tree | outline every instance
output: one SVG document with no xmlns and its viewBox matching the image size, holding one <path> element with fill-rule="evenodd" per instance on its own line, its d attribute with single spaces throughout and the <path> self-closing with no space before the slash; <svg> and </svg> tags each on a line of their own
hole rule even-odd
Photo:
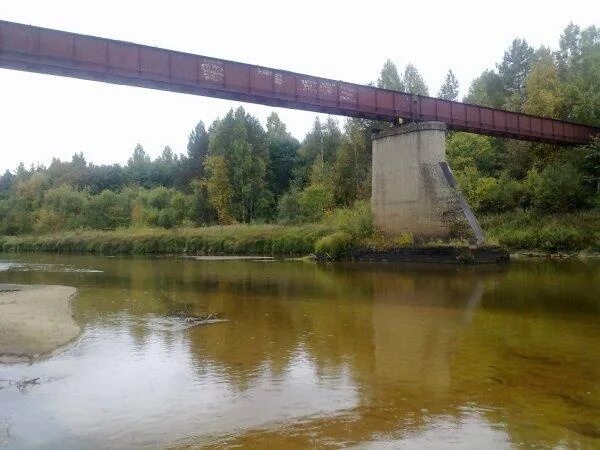
<svg viewBox="0 0 600 450">
<path fill-rule="evenodd" d="M 405 91 L 409 93 L 421 95 L 429 95 L 428 88 L 420 74 L 415 66 L 409 63 L 405 69 L 403 81 L 404 83 Z"/>
<path fill-rule="evenodd" d="M 559 41 L 559 50 L 556 54 L 556 58 L 561 76 L 565 78 L 570 68 L 576 65 L 580 62 L 582 53 L 580 44 L 581 34 L 581 30 L 579 26 L 575 25 L 571 22 L 565 29 L 562 34 Z"/>
<path fill-rule="evenodd" d="M 469 133 L 459 132 L 451 134 L 447 141 L 446 147 L 449 163 L 454 170 L 463 171 L 470 166 L 476 167 L 478 171 L 486 175 L 492 175 L 495 165 L 495 157 L 490 138 L 486 136 L 477 135 Z"/>
<path fill-rule="evenodd" d="M 151 171 L 151 177 L 154 185 L 169 187 L 177 185 L 181 188 L 180 184 L 181 182 L 181 167 L 178 155 L 175 154 L 169 146 L 166 146 L 160 156 L 153 161 Z"/>
<path fill-rule="evenodd" d="M 128 160 L 126 170 L 130 181 L 141 186 L 147 187 L 151 187 L 150 169 L 151 171 L 151 160 L 149 155 L 145 151 L 139 142 L 136 146 L 132 155 Z"/>
<path fill-rule="evenodd" d="M 315 181 L 315 177 L 321 181 L 319 177 L 327 173 L 334 161 L 337 150 L 341 140 L 341 132 L 336 121 L 329 117 L 324 125 L 321 122 L 317 116 L 314 122 L 313 127 L 307 134 L 298 151 L 299 160 L 295 171 L 294 172 L 295 184 L 300 187 L 304 186 L 312 180 Z"/>
<path fill-rule="evenodd" d="M 256 118 L 248 115 L 241 106 L 235 112 L 231 110 L 224 119 L 215 122 L 211 128 L 211 136 L 209 144 L 209 154 L 207 161 L 215 157 L 221 158 L 207 166 L 211 172 L 206 174 L 209 187 L 209 193 L 215 192 L 215 186 L 226 183 L 228 195 L 230 200 L 226 211 L 235 221 L 248 222 L 261 217 L 266 218 L 271 210 L 272 196 L 267 188 L 266 177 L 266 170 L 269 157 L 266 133 Z M 220 219 L 228 217 L 224 213 L 225 203 L 219 200 L 215 206 L 219 214 Z M 223 180 L 216 180 L 219 176 Z"/>
<path fill-rule="evenodd" d="M 388 58 L 381 69 L 380 75 L 377 81 L 377 87 L 387 89 L 399 91 L 405 91 L 405 86 L 400 77 L 396 65 Z"/>
<path fill-rule="evenodd" d="M 62 181 L 74 186 L 79 189 L 85 188 L 88 183 L 89 178 L 88 175 L 88 169 L 86 160 L 82 152 L 78 152 L 80 153 L 75 153 L 72 157 L 72 159 L 64 178 Z"/>
<path fill-rule="evenodd" d="M 103 190 L 100 194 L 90 197 L 86 212 L 87 220 L 87 225 L 93 229 L 110 230 L 130 225 L 131 223 L 130 205 L 124 195 L 120 195 L 110 190 Z"/>
<path fill-rule="evenodd" d="M 224 224 L 229 224 L 234 222 L 232 211 L 232 196 L 231 187 L 226 160 L 223 156 L 210 156 L 205 163 L 205 167 L 208 177 L 206 184 L 209 200 L 212 206 L 216 210 L 219 223 Z"/>
<path fill-rule="evenodd" d="M 468 94 L 464 99 L 464 101 L 469 103 L 496 108 L 502 108 L 505 102 L 505 93 L 502 81 L 499 75 L 492 70 L 485 70 L 482 74 L 471 83 Z"/>
<path fill-rule="evenodd" d="M 564 92 L 565 104 L 563 117 L 566 119 L 598 126 L 600 122 L 600 29 L 590 26 L 579 34 L 579 41 L 577 45 L 573 43 L 568 45 L 576 48 L 569 51 L 570 56 L 562 61 L 561 75 L 564 85 Z M 569 42 L 576 37 L 569 37 Z"/>
<path fill-rule="evenodd" d="M 525 81 L 528 73 L 534 61 L 534 49 L 523 39 L 514 39 L 509 48 L 505 52 L 501 63 L 497 65 L 499 75 L 505 89 L 510 97 L 507 106 L 513 109 L 519 109 L 524 100 Z"/>
<path fill-rule="evenodd" d="M 298 201 L 300 213 L 305 220 L 314 222 L 322 219 L 325 212 L 333 207 L 333 192 L 329 187 L 319 183 L 313 183 L 300 193 Z"/>
<path fill-rule="evenodd" d="M 555 117 L 559 116 L 563 106 L 563 97 L 561 84 L 559 80 L 558 72 L 551 55 L 546 48 L 538 52 L 540 55 L 538 61 L 534 64 L 525 81 L 525 95 L 526 99 L 523 108 L 524 112 L 535 115 L 539 115 L 549 117 Z"/>
<path fill-rule="evenodd" d="M 570 163 L 552 163 L 547 166 L 539 173 L 535 169 L 530 171 L 527 181 L 533 194 L 533 207 L 540 212 L 547 213 L 559 213 L 574 210 L 583 205 L 585 197 L 583 189 L 583 178 L 581 173 Z"/>
<path fill-rule="evenodd" d="M 267 178 L 269 190 L 277 197 L 281 195 L 284 191 L 288 189 L 293 173 L 293 171 L 298 161 L 298 149 L 300 146 L 299 142 L 291 136 L 286 127 L 274 111 L 267 119 L 267 137 L 269 148 L 269 159 L 267 169 Z"/>
<path fill-rule="evenodd" d="M 200 120 L 190 134 L 188 139 L 187 152 L 187 158 L 185 162 L 184 176 L 188 182 L 193 178 L 201 178 L 204 174 L 204 161 L 208 154 L 209 140 L 209 135 L 206 130 L 203 122 Z"/>
<path fill-rule="evenodd" d="M 209 183 L 205 180 L 194 180 L 191 182 L 192 194 L 190 216 L 196 225 L 205 225 L 213 223 L 217 220 L 217 212 L 211 202 L 211 198 L 209 195 Z"/>
<path fill-rule="evenodd" d="M 595 138 L 589 145 L 582 148 L 582 159 L 580 164 L 584 177 L 585 181 L 592 185 L 596 197 L 600 196 L 600 138 Z M 597 199 L 600 200 L 600 197 Z"/>
<path fill-rule="evenodd" d="M 370 130 L 364 120 L 350 119 L 345 124 L 345 132 L 337 152 L 333 175 L 333 187 L 336 204 L 341 205 L 351 205 L 358 199 L 363 199 L 370 196 L 371 180 L 371 153 Z"/>
<path fill-rule="evenodd" d="M 8 170 L 6 170 L 4 174 L 0 177 L 0 198 L 4 197 L 9 195 L 9 193 L 12 188 L 16 178 L 17 177 Z"/>
<path fill-rule="evenodd" d="M 454 74 L 452 70 L 449 70 L 441 87 L 437 95 L 437 97 L 442 99 L 454 101 L 457 100 L 459 91 L 459 84 L 458 80 Z"/>
</svg>

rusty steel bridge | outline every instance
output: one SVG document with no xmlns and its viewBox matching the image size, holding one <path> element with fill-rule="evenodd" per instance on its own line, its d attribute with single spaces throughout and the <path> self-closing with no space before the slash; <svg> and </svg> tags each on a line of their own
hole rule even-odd
<svg viewBox="0 0 600 450">
<path fill-rule="evenodd" d="M 579 145 L 588 143 L 593 136 L 600 135 L 600 128 L 571 122 L 378 88 L 281 70 L 137 44 L 4 21 L 0 21 L 0 68 L 12 69 L 206 96 L 353 117 L 396 122 L 400 119 L 411 121 L 444 121 L 448 129 L 522 140 L 563 145 Z"/>
</svg>

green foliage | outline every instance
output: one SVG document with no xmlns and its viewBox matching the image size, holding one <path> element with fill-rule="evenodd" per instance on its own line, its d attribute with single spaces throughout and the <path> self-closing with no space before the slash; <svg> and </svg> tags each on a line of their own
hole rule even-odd
<svg viewBox="0 0 600 450">
<path fill-rule="evenodd" d="M 522 184 L 503 174 L 499 179 L 488 177 L 480 178 L 477 182 L 475 190 L 476 207 L 478 211 L 485 212 L 501 212 L 514 210 L 519 205 L 524 194 L 524 189 Z"/>
<path fill-rule="evenodd" d="M 349 234 L 354 238 L 365 238 L 372 235 L 374 231 L 373 227 L 372 216 L 370 208 L 370 204 L 366 201 L 358 201 L 350 208 L 339 208 L 334 210 L 327 215 L 324 222 L 333 228 L 341 230 Z"/>
<path fill-rule="evenodd" d="M 595 190 L 596 197 L 600 197 L 600 138 L 595 138 L 589 145 L 582 148 L 581 149 L 582 156 L 579 163 L 584 179 L 594 193 Z"/>
<path fill-rule="evenodd" d="M 298 150 L 301 144 L 288 133 L 285 125 L 279 118 L 277 114 L 273 112 L 267 119 L 267 137 L 269 145 L 269 157 L 267 169 L 268 190 L 277 198 L 286 191 L 289 187 L 293 174 L 298 162 Z"/>
<path fill-rule="evenodd" d="M 421 95 L 428 95 L 428 88 L 422 77 L 415 66 L 409 63 L 405 68 L 403 77 L 400 77 L 396 65 L 389 59 L 387 59 L 382 68 L 376 85 L 381 88 L 406 92 Z"/>
<path fill-rule="evenodd" d="M 501 140 L 494 138 L 482 138 L 461 133 L 451 133 L 447 141 L 447 151 L 449 162 L 464 193 L 476 211 L 487 213 L 507 211 L 523 208 L 550 215 L 569 211 L 582 210 L 600 204 L 600 152 L 596 143 L 580 149 L 562 148 L 545 144 Z M 560 41 L 560 50 L 554 54 L 544 46 L 534 51 L 524 40 L 515 39 L 496 69 L 485 71 L 471 85 L 466 101 L 494 107 L 502 107 L 529 113 L 600 125 L 600 31 L 594 26 L 582 30 L 571 23 L 565 30 Z"/>
<path fill-rule="evenodd" d="M 333 193 L 330 188 L 322 184 L 311 184 L 299 194 L 298 203 L 300 214 L 306 221 L 313 222 L 319 221 L 323 218 L 326 211 L 332 208 L 333 204 Z"/>
<path fill-rule="evenodd" d="M 450 135 L 446 143 L 446 150 L 449 163 L 454 170 L 463 171 L 468 167 L 474 167 L 483 174 L 492 174 L 496 165 L 496 156 L 492 147 L 492 141 L 490 137 L 461 132 L 457 132 Z"/>
<path fill-rule="evenodd" d="M 128 199 L 123 197 L 117 193 L 109 190 L 105 190 L 96 196 L 91 196 L 87 208 L 87 224 L 91 229 L 108 230 L 129 226 L 131 223 L 130 205 Z"/>
<path fill-rule="evenodd" d="M 449 70 L 441 87 L 436 97 L 453 101 L 457 100 L 459 91 L 459 84 L 458 80 L 452 70 Z"/>
<path fill-rule="evenodd" d="M 510 109 L 518 110 L 524 99 L 525 80 L 534 60 L 534 50 L 524 39 L 514 39 L 509 49 L 505 52 L 501 63 L 497 65 L 498 69 L 498 74 L 502 82 L 504 88 L 508 95 L 508 100 L 504 105 Z"/>
<path fill-rule="evenodd" d="M 188 160 L 186 166 L 184 175 L 187 180 L 190 180 L 194 178 L 201 178 L 204 174 L 204 162 L 208 154 L 209 140 L 209 136 L 202 121 L 200 121 L 189 135 L 187 148 Z"/>
<path fill-rule="evenodd" d="M 509 214 L 491 215 L 480 217 L 482 226 L 490 239 L 496 241 L 511 250 L 519 250 L 528 249 L 549 252 L 565 251 L 570 252 L 588 249 L 594 251 L 600 251 L 600 232 L 597 226 L 600 220 L 600 212 L 596 210 L 586 212 L 566 214 L 557 214 L 552 216 L 542 215 L 531 212 L 513 212 Z"/>
<path fill-rule="evenodd" d="M 540 172 L 533 168 L 529 173 L 526 181 L 532 200 L 532 205 L 538 212 L 553 213 L 557 213 L 571 211 L 576 209 L 583 205 L 585 198 L 583 187 L 583 177 L 575 168 L 572 164 L 568 163 L 563 164 L 555 163 L 547 166 Z"/>
<path fill-rule="evenodd" d="M 35 231 L 40 233 L 55 232 L 65 229 L 69 230 L 79 228 L 86 224 L 86 207 L 89 201 L 89 195 L 84 191 L 78 191 L 68 185 L 64 185 L 59 187 L 50 189 L 45 192 L 42 206 L 36 213 L 36 221 L 34 227 Z"/>
<path fill-rule="evenodd" d="M 23 252 L 39 251 L 69 253 L 126 254 L 165 254 L 174 253 L 201 254 L 242 254 L 284 256 L 305 255 L 313 252 L 316 242 L 322 237 L 333 232 L 331 228 L 321 224 L 310 224 L 297 227 L 270 225 L 242 225 L 220 226 L 166 230 L 161 228 L 124 229 L 113 231 L 78 230 L 42 235 L 31 235 L 15 237 L 8 236 L 0 237 L 0 251 Z"/>
<path fill-rule="evenodd" d="M 345 134 L 338 148 L 335 161 L 330 179 L 333 183 L 334 198 L 337 206 L 351 205 L 354 201 L 370 197 L 371 181 L 371 159 L 370 124 L 357 119 L 353 119 L 346 121 Z"/>
<path fill-rule="evenodd" d="M 207 160 L 206 164 L 209 198 L 215 197 L 213 204 L 218 213 L 221 223 L 248 222 L 267 216 L 272 200 L 272 194 L 268 191 L 266 181 L 266 171 L 268 160 L 268 145 L 266 133 L 256 118 L 249 115 L 240 107 L 235 112 L 231 110 L 225 118 L 216 122 L 211 129 Z"/>
<path fill-rule="evenodd" d="M 505 100 L 505 92 L 503 87 L 502 80 L 498 74 L 491 70 L 486 70 L 477 78 L 473 81 L 469 89 L 468 95 L 464 98 L 464 102 L 497 108 L 503 107 Z"/>
<path fill-rule="evenodd" d="M 498 238 L 500 244 L 510 248 L 519 249 L 526 249 L 531 248 L 549 252 L 576 250 L 580 250 L 584 248 L 583 243 L 583 237 L 577 229 L 572 227 L 544 227 L 536 229 L 516 230 L 506 231 L 500 234 Z"/>
<path fill-rule="evenodd" d="M 297 190 L 291 190 L 280 197 L 278 204 L 278 220 L 283 224 L 298 222 L 301 218 L 300 211 L 299 198 L 299 194 Z"/>
<path fill-rule="evenodd" d="M 406 91 L 413 94 L 424 95 L 429 95 L 429 91 L 427 86 L 422 77 L 415 66 L 409 63 L 405 69 L 403 80 L 405 87 Z"/>
<path fill-rule="evenodd" d="M 396 65 L 388 58 L 381 69 L 380 75 L 377 81 L 377 87 L 387 89 L 399 91 L 405 91 L 405 86 L 399 75 Z"/>
<path fill-rule="evenodd" d="M 564 98 L 558 74 L 558 70 L 549 51 L 544 51 L 527 75 L 525 83 L 525 89 L 526 99 L 523 106 L 524 112 L 535 115 L 539 115 L 549 117 L 555 117 L 559 116 L 563 109 Z"/>
<path fill-rule="evenodd" d="M 311 182 L 323 182 L 323 176 L 328 170 L 335 159 L 337 150 L 341 142 L 342 134 L 336 121 L 330 118 L 323 125 L 318 117 L 314 122 L 313 127 L 307 134 L 301 146 L 298 151 L 298 165 L 295 169 L 294 176 L 297 186 L 302 187 Z"/>
<path fill-rule="evenodd" d="M 352 246 L 352 236 L 348 233 L 343 231 L 339 231 L 321 238 L 315 243 L 315 251 L 317 255 L 322 255 L 329 259 L 338 259 L 348 253 Z"/>
</svg>

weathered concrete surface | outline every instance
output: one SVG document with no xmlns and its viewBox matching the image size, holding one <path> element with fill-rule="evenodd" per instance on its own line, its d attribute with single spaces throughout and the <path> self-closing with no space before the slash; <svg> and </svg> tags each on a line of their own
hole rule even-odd
<svg viewBox="0 0 600 450">
<path fill-rule="evenodd" d="M 76 289 L 72 287 L 62 286 L 0 284 L 0 362 L 8 362 L 31 361 L 50 354 L 79 336 L 80 328 L 73 319 L 71 311 L 70 300 L 76 294 Z"/>
<path fill-rule="evenodd" d="M 376 133 L 373 138 L 372 181 L 372 194 L 371 205 L 375 228 L 385 234 L 394 235 L 411 232 L 414 237 L 433 238 L 445 238 L 452 237 L 455 228 L 460 226 L 464 219 L 455 191 L 447 182 L 439 163 L 446 160 L 445 151 L 445 137 L 446 125 L 440 122 L 423 122 L 410 124 Z"/>
</svg>

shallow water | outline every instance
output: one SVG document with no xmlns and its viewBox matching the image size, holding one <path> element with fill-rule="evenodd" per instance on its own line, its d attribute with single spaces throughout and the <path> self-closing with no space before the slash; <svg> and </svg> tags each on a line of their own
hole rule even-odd
<svg viewBox="0 0 600 450">
<path fill-rule="evenodd" d="M 298 261 L 242 260 L 150 259 L 41 255 L 0 255 L 0 282 L 62 284 L 79 288 L 72 310 L 84 332 L 73 346 L 51 358 L 29 365 L 0 366 L 0 447 L 59 449 L 199 447 L 240 446 L 254 448 L 355 447 L 364 448 L 600 448 L 600 262 L 561 261 L 525 261 L 494 267 L 417 266 L 384 264 L 350 264 L 320 265 Z M 214 313 L 228 321 L 191 327 L 182 317 Z"/>
</svg>

